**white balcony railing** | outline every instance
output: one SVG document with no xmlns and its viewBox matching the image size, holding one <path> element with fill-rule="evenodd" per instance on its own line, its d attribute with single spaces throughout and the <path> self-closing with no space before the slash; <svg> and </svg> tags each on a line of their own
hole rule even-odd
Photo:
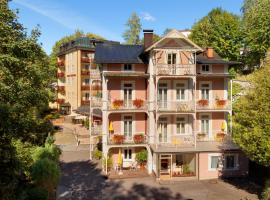
<svg viewBox="0 0 270 200">
<path fill-rule="evenodd" d="M 101 97 L 97 97 L 93 96 L 92 98 L 91 96 L 91 107 L 102 107 L 103 101 L 102 103 L 102 98 Z"/>
<path fill-rule="evenodd" d="M 129 100 L 127 101 L 119 99 L 110 100 L 109 98 L 108 105 L 108 109 L 111 110 L 143 110 L 147 109 L 148 103 L 146 100 L 141 99 Z"/>
<path fill-rule="evenodd" d="M 102 131 L 102 125 L 93 125 L 95 126 L 91 127 L 91 135 L 101 135 Z"/>
<path fill-rule="evenodd" d="M 191 100 L 192 101 L 158 101 L 157 104 L 157 110 L 160 111 L 166 111 L 183 112 L 190 112 L 195 110 L 195 102 Z"/>
<path fill-rule="evenodd" d="M 168 134 L 167 137 L 164 137 L 163 134 L 157 134 L 155 143 L 161 146 L 170 146 L 174 147 L 193 146 L 195 145 L 195 140 L 196 142 L 195 136 L 192 132 L 191 134 Z"/>
<path fill-rule="evenodd" d="M 215 99 L 209 100 L 205 99 L 201 99 L 196 101 L 196 109 L 201 110 L 231 110 L 231 102 L 230 100 L 220 99 Z"/>
<path fill-rule="evenodd" d="M 130 144 L 147 144 L 148 142 L 148 135 L 143 133 L 144 134 L 138 133 L 137 133 L 133 135 L 129 136 L 124 136 L 126 135 L 118 133 L 120 134 L 113 133 L 115 134 L 108 135 L 107 139 L 108 139 L 107 143 L 113 145 Z"/>
<path fill-rule="evenodd" d="M 209 141 L 222 142 L 226 140 L 231 140 L 231 136 L 228 131 L 216 130 L 212 130 L 207 133 L 208 132 L 197 131 L 196 134 L 196 140 L 199 141 Z"/>
<path fill-rule="evenodd" d="M 156 64 L 156 75 L 184 75 L 195 75 L 195 64 L 176 64 L 172 65 L 166 64 Z"/>
</svg>

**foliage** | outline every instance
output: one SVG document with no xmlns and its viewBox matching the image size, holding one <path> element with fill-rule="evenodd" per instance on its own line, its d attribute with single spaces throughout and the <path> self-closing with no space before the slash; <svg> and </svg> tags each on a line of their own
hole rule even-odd
<svg viewBox="0 0 270 200">
<path fill-rule="evenodd" d="M 147 161 L 147 150 L 143 150 L 137 153 L 136 154 L 136 158 L 135 158 L 138 163 L 141 164 L 145 164 Z"/>
<path fill-rule="evenodd" d="M 270 7 L 270 0 L 245 0 L 242 10 L 243 12 L 243 25 L 242 25 L 245 48 L 244 55 L 246 63 L 251 66 L 258 65 L 263 57 L 264 58 L 267 51 L 270 47 L 270 17 L 269 13 Z"/>
<path fill-rule="evenodd" d="M 240 20 L 239 16 L 235 15 L 224 10 L 220 8 L 216 8 L 211 10 L 208 14 L 192 26 L 190 37 L 194 42 L 200 46 L 205 47 L 213 47 L 216 52 L 222 57 L 226 59 L 233 60 L 239 60 L 240 56 L 239 52 L 242 45 L 242 40 L 240 26 Z"/>
<path fill-rule="evenodd" d="M 38 187 L 34 187 L 27 190 L 27 200 L 47 200 L 48 198 L 48 193 L 45 189 Z"/>
<path fill-rule="evenodd" d="M 270 62 L 266 62 L 263 67 L 255 72 L 253 78 L 251 82 L 252 88 L 250 88 L 246 95 L 241 97 L 234 105 L 235 116 L 233 117 L 234 121 L 234 140 L 243 150 L 248 156 L 252 160 L 269 168 L 270 164 L 270 147 L 269 143 L 270 139 L 270 104 L 269 100 L 270 88 L 270 80 L 268 76 L 270 72 Z"/>
<path fill-rule="evenodd" d="M 46 158 L 57 162 L 61 153 L 60 149 L 55 145 L 53 144 L 45 144 L 45 147 L 37 147 L 34 151 L 32 157 L 34 161 L 37 161 L 41 159 L 45 159 Z"/>
<path fill-rule="evenodd" d="M 263 190 L 262 196 L 262 200 L 269 200 L 270 198 L 270 180 L 268 180 L 265 185 L 264 192 Z"/>
<path fill-rule="evenodd" d="M 139 16 L 135 13 L 132 13 L 132 14 L 128 20 L 126 24 L 127 30 L 123 33 L 123 37 L 126 43 L 129 44 L 139 44 L 140 42 L 140 37 L 141 28 L 141 24 Z"/>
<path fill-rule="evenodd" d="M 190 168 L 188 164 L 184 164 L 183 167 L 183 174 L 189 174 L 191 172 Z"/>
<path fill-rule="evenodd" d="M 107 159 L 107 165 L 108 169 L 111 169 L 113 167 L 113 163 L 112 156 L 108 155 L 108 157 L 106 158 L 104 156 L 103 161 L 103 166 L 106 166 L 106 161 Z"/>
<path fill-rule="evenodd" d="M 170 28 L 166 28 L 163 33 L 163 37 L 164 36 L 169 33 L 172 29 Z"/>
<path fill-rule="evenodd" d="M 232 88 L 232 96 L 233 98 L 237 96 L 239 93 L 243 92 L 244 89 L 239 83 L 233 82 Z M 232 83 L 229 83 L 228 90 L 228 94 L 230 94 L 231 93 L 231 89 L 230 84 Z"/>
<path fill-rule="evenodd" d="M 52 193 L 54 189 L 57 185 L 60 177 L 60 170 L 58 164 L 54 161 L 47 158 L 43 158 L 37 161 L 36 161 L 32 167 L 31 175 L 34 182 L 36 184 L 47 190 L 49 194 L 53 194 Z"/>
<path fill-rule="evenodd" d="M 48 135 L 45 142 L 46 144 L 53 145 L 54 144 L 55 140 L 54 136 L 50 135 Z"/>
<path fill-rule="evenodd" d="M 96 160 L 100 160 L 102 157 L 102 151 L 100 151 L 97 149 L 95 149 L 93 153 L 93 155 Z"/>
</svg>

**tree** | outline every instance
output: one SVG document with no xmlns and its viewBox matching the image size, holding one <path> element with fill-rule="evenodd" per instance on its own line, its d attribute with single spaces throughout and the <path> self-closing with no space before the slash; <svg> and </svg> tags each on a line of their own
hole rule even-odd
<svg viewBox="0 0 270 200">
<path fill-rule="evenodd" d="M 270 17 L 269 13 L 270 7 L 270 0 L 245 0 L 242 8 L 243 16 L 242 33 L 243 33 L 245 49 L 244 53 L 245 63 L 252 67 L 259 65 L 261 60 L 264 58 L 267 51 L 270 47 Z"/>
<path fill-rule="evenodd" d="M 166 28 L 163 33 L 162 35 L 164 36 L 172 30 L 171 28 Z"/>
<path fill-rule="evenodd" d="M 42 112 L 48 105 L 50 98 L 50 90 L 47 85 L 51 82 L 48 66 L 48 58 L 41 46 L 37 41 L 40 34 L 39 29 L 34 29 L 30 35 L 27 34 L 22 24 L 18 22 L 16 13 L 9 9 L 8 0 L 1 0 L 0 3 L 0 154 L 1 158 L 0 163 L 0 171 L 2 172 L 0 178 L 0 199 L 12 199 L 18 188 L 19 182 L 23 179 L 22 170 L 18 164 L 21 155 L 16 154 L 16 150 L 12 142 L 13 139 L 21 139 L 22 143 L 28 141 L 29 143 L 42 144 L 51 128 L 50 123 L 42 118 Z"/>
<path fill-rule="evenodd" d="M 139 44 L 140 42 L 140 37 L 139 37 L 141 30 L 141 24 L 139 16 L 135 13 L 133 13 L 126 23 L 127 29 L 124 33 L 123 36 L 124 39 L 127 44 Z"/>
<path fill-rule="evenodd" d="M 240 49 L 242 46 L 242 40 L 240 28 L 240 20 L 239 16 L 235 15 L 224 10 L 220 8 L 216 8 L 211 11 L 204 17 L 193 25 L 191 30 L 190 39 L 200 46 L 205 47 L 213 47 L 216 52 L 222 57 L 226 59 L 233 60 L 239 60 L 240 56 Z"/>
<path fill-rule="evenodd" d="M 265 62 L 263 67 L 255 72 L 253 78 L 251 82 L 252 87 L 245 96 L 243 96 L 235 103 L 234 108 L 235 113 L 233 118 L 234 120 L 234 141 L 240 146 L 250 159 L 269 168 L 270 164 L 270 147 L 269 143 L 270 139 L 270 101 L 269 103 L 270 86 L 269 88 L 270 82 L 269 76 L 270 70 L 270 61 Z"/>
</svg>

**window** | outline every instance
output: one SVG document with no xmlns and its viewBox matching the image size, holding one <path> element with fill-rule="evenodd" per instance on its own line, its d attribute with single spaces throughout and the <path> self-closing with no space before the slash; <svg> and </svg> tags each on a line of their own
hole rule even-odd
<svg viewBox="0 0 270 200">
<path fill-rule="evenodd" d="M 238 159 L 236 154 L 228 154 L 230 155 L 225 155 L 225 164 L 224 162 L 225 166 L 225 169 L 232 170 L 230 169 L 235 169 L 237 168 L 237 164 L 238 160 L 236 159 Z"/>
<path fill-rule="evenodd" d="M 124 152 L 124 160 L 132 160 L 132 149 L 125 149 Z"/>
<path fill-rule="evenodd" d="M 193 53 L 192 52 L 189 56 L 188 60 L 189 64 L 195 64 L 195 54 Z"/>
<path fill-rule="evenodd" d="M 90 83 L 90 79 L 84 79 L 84 83 L 85 85 L 89 85 Z"/>
<path fill-rule="evenodd" d="M 133 121 L 132 116 L 124 116 L 124 135 L 127 140 L 132 140 L 132 119 Z"/>
<path fill-rule="evenodd" d="M 85 93 L 85 99 L 88 100 L 89 100 L 90 96 L 89 93 Z"/>
<path fill-rule="evenodd" d="M 209 134 L 210 127 L 210 123 L 209 116 L 207 115 L 202 115 L 201 118 L 201 132 L 204 133 Z"/>
<path fill-rule="evenodd" d="M 210 69 L 210 65 L 201 65 L 201 72 L 205 73 L 209 73 L 211 70 Z"/>
<path fill-rule="evenodd" d="M 219 160 L 219 156 L 211 156 L 211 164 L 210 168 L 213 169 L 217 169 L 218 168 Z"/>
<path fill-rule="evenodd" d="M 176 99 L 179 100 L 185 100 L 185 84 L 183 83 L 177 83 L 176 86 Z"/>
<path fill-rule="evenodd" d="M 184 117 L 178 117 L 176 120 L 177 135 L 178 134 L 185 134 L 185 123 L 186 121 Z"/>
<path fill-rule="evenodd" d="M 209 100 L 210 98 L 210 84 L 206 83 L 208 84 L 201 84 L 201 99 L 205 99 Z"/>
<path fill-rule="evenodd" d="M 124 71 L 132 71 L 132 64 L 124 64 Z"/>
<path fill-rule="evenodd" d="M 176 53 L 170 53 L 168 54 L 167 55 L 167 64 L 176 64 Z"/>
</svg>

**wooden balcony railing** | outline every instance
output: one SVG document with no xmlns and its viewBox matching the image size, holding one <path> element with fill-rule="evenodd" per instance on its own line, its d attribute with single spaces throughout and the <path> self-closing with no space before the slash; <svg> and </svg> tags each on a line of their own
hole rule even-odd
<svg viewBox="0 0 270 200">
<path fill-rule="evenodd" d="M 109 110 L 143 110 L 147 109 L 148 103 L 146 100 L 141 99 L 129 100 L 115 99 L 113 100 L 109 100 L 108 107 Z"/>
<path fill-rule="evenodd" d="M 63 72 L 58 72 L 57 74 L 57 78 L 61 78 L 65 77 L 65 73 Z"/>
<path fill-rule="evenodd" d="M 157 104 L 157 109 L 158 111 L 162 111 L 183 112 L 193 112 L 195 109 L 195 102 L 192 100 L 188 101 L 158 101 Z"/>
<path fill-rule="evenodd" d="M 208 99 L 201 99 L 196 102 L 196 108 L 199 110 L 231 110 L 231 104 L 230 100 L 220 99 L 206 100 Z"/>
<path fill-rule="evenodd" d="M 90 85 L 82 85 L 81 88 L 81 90 L 90 90 Z"/>
<path fill-rule="evenodd" d="M 89 63 L 93 61 L 93 59 L 88 57 L 81 57 L 81 62 L 85 63 Z"/>
<path fill-rule="evenodd" d="M 185 76 L 191 75 L 195 75 L 196 64 L 177 64 L 173 65 L 165 64 L 156 64 L 156 75 L 164 76 L 169 75 L 175 76 L 180 75 Z"/>
<path fill-rule="evenodd" d="M 140 134 L 140 133 L 132 135 L 133 136 L 126 136 L 123 134 L 115 134 L 115 133 L 109 136 L 108 134 L 108 144 L 114 145 L 129 144 L 147 144 L 148 142 L 148 136 L 145 134 Z"/>
</svg>

